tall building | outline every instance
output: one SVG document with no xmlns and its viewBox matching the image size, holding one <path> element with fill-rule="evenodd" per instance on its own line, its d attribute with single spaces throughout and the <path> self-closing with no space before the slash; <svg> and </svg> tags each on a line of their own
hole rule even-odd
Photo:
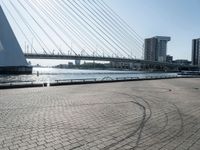
<svg viewBox="0 0 200 150">
<path fill-rule="evenodd" d="M 195 65 L 200 66 L 200 38 L 198 39 L 193 39 L 192 42 L 192 65 Z"/>
<path fill-rule="evenodd" d="M 153 61 L 166 62 L 167 50 L 167 42 L 171 40 L 171 38 L 170 37 L 160 36 L 156 36 L 151 38 L 145 39 L 145 49 L 144 54 L 145 60 Z"/>
</svg>

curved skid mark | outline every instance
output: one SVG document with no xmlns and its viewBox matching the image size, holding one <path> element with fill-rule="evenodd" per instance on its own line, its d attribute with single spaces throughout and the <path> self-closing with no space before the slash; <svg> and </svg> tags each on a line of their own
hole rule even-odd
<svg viewBox="0 0 200 150">
<path fill-rule="evenodd" d="M 141 97 L 134 95 L 132 95 L 124 93 L 116 93 L 118 94 L 127 96 L 133 99 L 134 99 L 134 101 L 130 101 L 133 103 L 139 106 L 143 111 L 143 115 L 142 120 L 140 124 L 136 130 L 124 138 L 119 141 L 118 141 L 115 143 L 113 143 L 103 148 L 102 150 L 107 150 L 115 146 L 129 138 L 133 136 L 137 133 L 138 133 L 138 137 L 136 142 L 136 146 L 135 148 L 137 147 L 140 141 L 143 129 L 145 126 L 145 125 L 151 117 L 152 115 L 151 107 L 149 103 Z M 145 106 L 140 103 L 136 101 L 135 102 L 135 98 L 137 98 L 141 100 L 146 104 L 147 104 L 149 111 L 149 115 L 147 118 L 147 110 Z"/>
<path fill-rule="evenodd" d="M 156 144 L 167 142 L 167 143 L 160 148 L 161 149 L 169 143 L 174 140 L 174 138 L 181 136 L 179 135 L 182 134 L 183 128 L 184 127 L 183 124 L 183 120 L 182 115 L 179 109 L 176 105 L 172 103 L 173 107 L 174 105 L 176 109 L 180 118 L 180 123 L 181 125 L 179 129 L 175 134 L 170 137 L 167 135 L 165 137 L 161 138 L 159 142 L 157 142 L 147 145 L 138 146 L 138 148 L 151 147 L 155 145 Z M 167 131 L 168 130 L 164 130 L 164 131 L 161 132 L 163 133 Z"/>
<path fill-rule="evenodd" d="M 135 150 L 133 149 L 139 148 L 150 147 L 156 144 L 163 143 L 167 141 L 171 142 L 174 138 L 178 137 L 182 133 L 183 127 L 183 120 L 182 115 L 180 110 L 175 104 L 167 102 L 169 103 L 167 104 L 173 105 L 175 107 L 176 111 L 177 112 L 180 119 L 180 124 L 181 124 L 179 129 L 174 135 L 169 137 L 168 135 L 160 139 L 160 141 L 152 143 L 153 144 L 142 145 L 140 145 L 144 143 L 138 143 L 141 141 L 139 140 L 143 140 L 149 137 L 146 137 L 142 139 L 141 136 L 146 123 L 145 122 L 144 126 L 139 126 L 143 128 L 141 129 L 140 127 L 138 131 L 140 131 L 139 134 L 139 135 L 136 141 L 136 146 L 135 146 L 129 150 Z M 158 135 L 163 133 L 169 130 L 167 129 L 166 129 L 169 124 L 168 115 L 168 113 L 164 112 L 166 120 L 166 122 L 162 129 L 157 132 L 154 135 L 148 136 L 154 138 L 156 134 L 157 137 Z M 148 102 L 145 103 L 148 104 L 149 109 L 151 112 L 151 107 Z M 146 101 L 142 98 L 134 95 L 132 95 L 143 100 L 144 101 Z M 158 100 L 154 99 L 154 101 L 161 102 Z M 151 117 L 147 119 L 146 118 L 146 122 L 151 118 Z M 131 96 L 128 94 L 124 94 L 122 95 L 127 95 Z M 152 111 L 151 114 L 149 115 L 152 115 Z M 123 141 L 126 139 L 122 140 Z M 132 136 L 134 136 L 133 134 Z M 129 137 L 131 137 L 130 135 Z"/>
</svg>

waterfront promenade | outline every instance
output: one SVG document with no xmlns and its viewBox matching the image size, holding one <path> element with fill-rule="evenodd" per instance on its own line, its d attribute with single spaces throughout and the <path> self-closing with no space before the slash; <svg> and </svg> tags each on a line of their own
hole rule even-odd
<svg viewBox="0 0 200 150">
<path fill-rule="evenodd" d="M 146 149 L 151 150 L 184 150 L 188 149 L 195 150 L 200 150 L 200 79 L 172 79 L 144 81 L 127 82 L 100 84 L 78 85 L 38 88 L 0 90 L 0 150 L 22 150 L 27 149 L 40 150 L 44 149 L 69 150 L 116 150 L 114 149 L 124 150 L 133 149 L 142 150 Z"/>
</svg>

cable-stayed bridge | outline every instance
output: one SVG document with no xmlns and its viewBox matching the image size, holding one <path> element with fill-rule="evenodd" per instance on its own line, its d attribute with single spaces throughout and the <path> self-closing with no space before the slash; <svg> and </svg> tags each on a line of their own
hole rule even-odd
<svg viewBox="0 0 200 150">
<path fill-rule="evenodd" d="M 0 3 L 14 31 L 26 57 L 32 59 L 67 59 L 92 60 L 122 62 L 136 62 L 153 65 L 174 66 L 178 66 L 172 64 L 156 62 L 145 61 L 143 55 L 143 39 L 109 6 L 102 0 L 59 0 L 17 0 L 13 2 L 12 0 L 2 0 Z"/>
<path fill-rule="evenodd" d="M 55 54 L 64 55 L 68 54 L 71 55 L 102 56 L 106 57 L 135 58 L 142 59 L 143 51 L 143 39 L 124 21 L 103 1 L 97 0 L 83 0 L 79 1 L 75 0 L 64 0 L 60 1 L 52 0 L 43 1 L 35 0 L 17 0 L 14 2 L 11 0 L 1 2 L 4 10 L 9 17 L 10 22 L 15 25 L 15 30 L 22 35 L 20 41 L 26 42 L 27 46 L 23 49 L 25 53 L 32 51 L 32 53 L 39 54 Z M 23 48 L 25 43 L 20 43 Z"/>
</svg>

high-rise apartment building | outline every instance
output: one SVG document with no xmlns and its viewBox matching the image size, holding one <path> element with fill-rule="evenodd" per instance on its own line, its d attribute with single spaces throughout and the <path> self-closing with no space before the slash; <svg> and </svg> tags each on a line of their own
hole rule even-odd
<svg viewBox="0 0 200 150">
<path fill-rule="evenodd" d="M 192 65 L 200 66 L 200 38 L 198 39 L 193 39 L 192 42 Z"/>
<path fill-rule="evenodd" d="M 171 38 L 170 37 L 160 36 L 156 36 L 151 38 L 145 39 L 145 47 L 144 54 L 145 60 L 153 61 L 166 62 L 167 50 L 167 42 L 171 40 Z"/>
</svg>

